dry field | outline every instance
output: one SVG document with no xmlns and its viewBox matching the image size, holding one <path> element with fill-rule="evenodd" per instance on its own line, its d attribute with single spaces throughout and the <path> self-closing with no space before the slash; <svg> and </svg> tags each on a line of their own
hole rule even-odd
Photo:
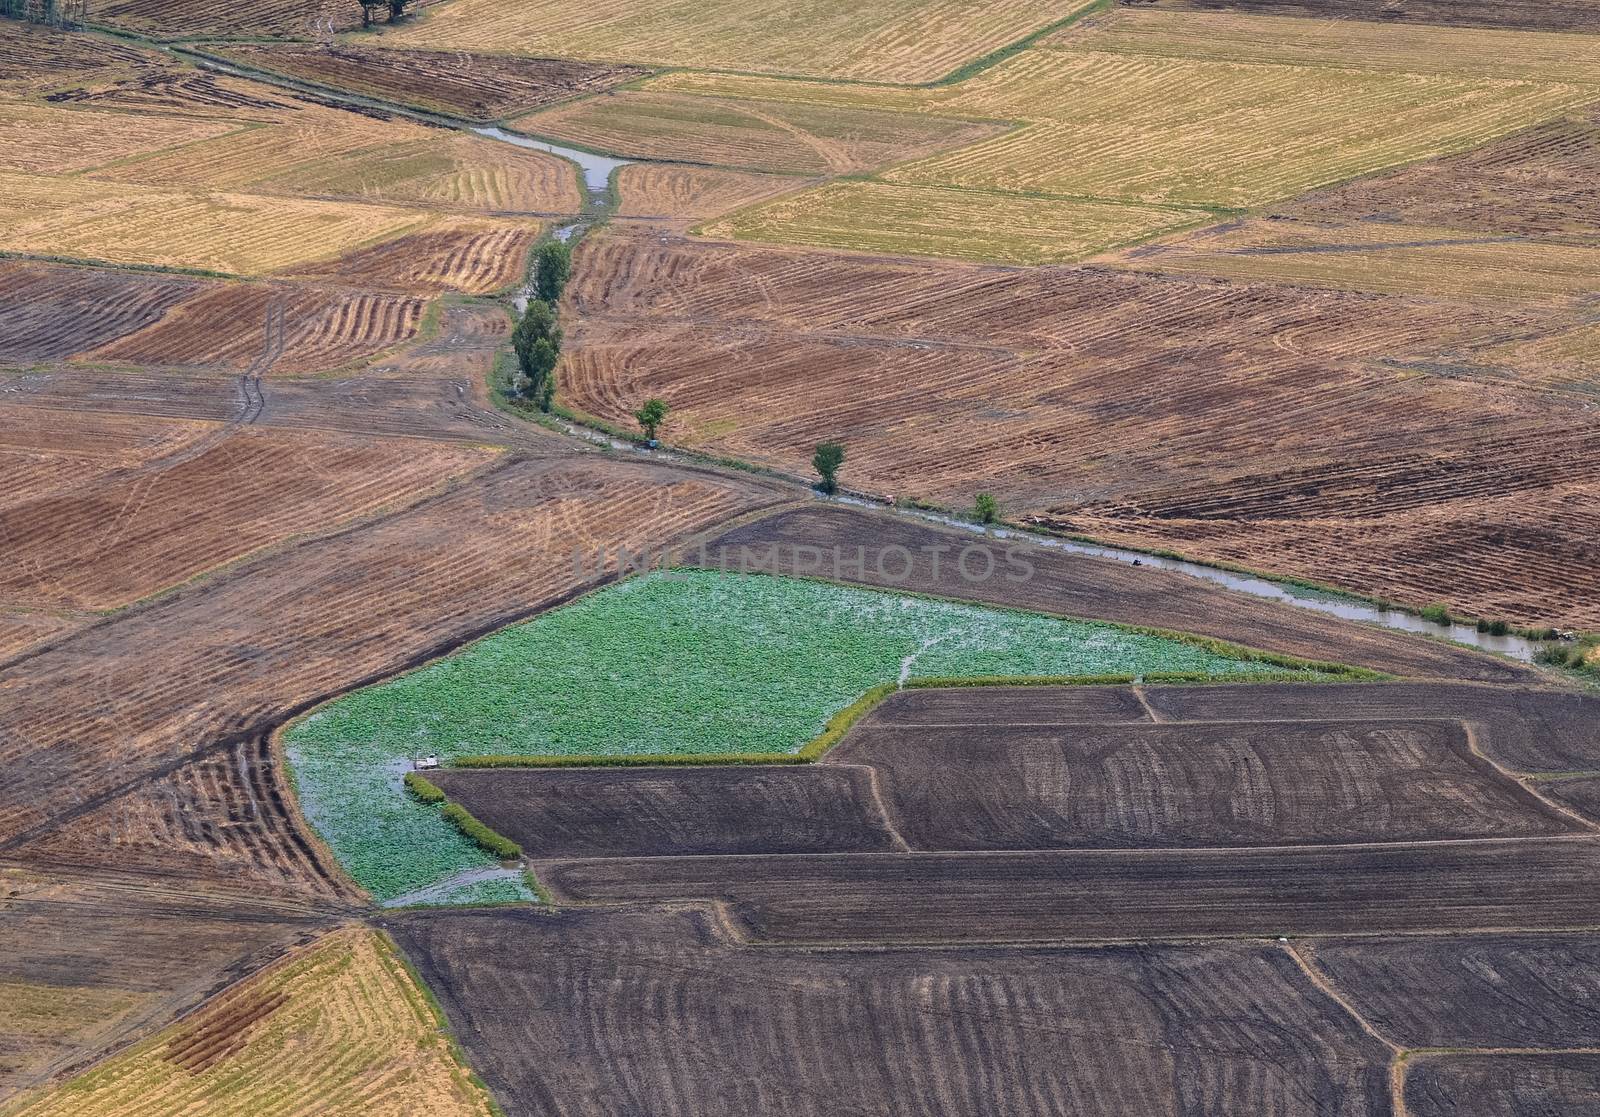
<svg viewBox="0 0 1600 1117">
<path fill-rule="evenodd" d="M 975 142 L 1007 130 L 1004 125 L 872 109 L 697 96 L 665 92 L 627 91 L 588 98 L 522 119 L 519 126 L 535 134 L 627 157 L 795 174 L 853 174 Z"/>
<path fill-rule="evenodd" d="M 618 216 L 679 223 L 685 223 L 714 216 L 795 188 L 791 178 L 679 165 L 634 163 L 619 169 L 615 178 Z"/>
<path fill-rule="evenodd" d="M 148 64 L 153 56 L 135 48 L 102 38 L 65 34 L 42 27 L 10 19 L 0 22 L 0 91 L 25 94 L 49 89 L 71 75 L 85 80 L 104 81 Z"/>
<path fill-rule="evenodd" d="M 1553 1117 L 1580 1117 L 1600 1094 L 1600 1053 L 1532 1054 L 1508 1056 L 1455 1056 L 1415 1058 L 1407 1063 L 1405 1090 L 1407 1112 L 1413 1117 L 1449 1117 L 1466 1114 L 1476 1117 L 1523 1117 L 1528 1114 L 1547 1114 Z"/>
<path fill-rule="evenodd" d="M 0 511 L 0 532 L 9 560 L 0 578 L 0 601 L 28 606 L 85 609 L 114 609 L 304 532 L 319 531 L 390 505 L 407 503 L 493 457 L 489 452 L 421 442 L 359 439 L 252 428 L 208 438 L 179 453 L 87 477 L 75 484 L 56 484 L 33 500 L 12 496 Z"/>
<path fill-rule="evenodd" d="M 1123 274 L 1103 269 L 1000 270 L 720 245 L 699 245 L 607 232 L 587 239 L 581 251 L 562 392 L 574 407 L 623 424 L 644 399 L 659 395 L 673 407 L 668 440 L 806 475 L 815 443 L 837 437 L 849 447 L 843 482 L 856 489 L 966 508 L 979 490 L 995 493 L 1011 517 L 1038 516 L 1067 531 L 1295 575 L 1420 606 L 1439 599 L 1471 615 L 1600 627 L 1592 470 L 1600 450 L 1586 397 L 1558 398 L 1454 375 L 1464 353 L 1583 323 L 1584 310 L 1340 292 L 1293 286 Z"/>
<path fill-rule="evenodd" d="M 374 246 L 357 249 L 336 259 L 303 265 L 293 270 L 296 277 L 326 280 L 365 290 L 374 289 L 435 294 L 453 290 L 473 294 L 488 294 L 503 290 L 524 279 L 529 254 L 541 230 L 539 225 L 463 217 L 446 218 L 420 232 L 406 234 Z"/>
<path fill-rule="evenodd" d="M 273 0 L 266 4 L 247 7 L 219 7 L 196 0 L 108 0 L 91 8 L 91 22 L 158 39 L 171 40 L 217 37 L 311 38 L 315 32 L 315 24 L 332 22 L 337 31 L 347 31 L 361 26 L 361 12 L 335 0 Z"/>
<path fill-rule="evenodd" d="M 1123 257 L 1129 266 L 1377 291 L 1461 297 L 1569 300 L 1586 298 L 1600 282 L 1600 219 L 1600 124 L 1587 117 L 1575 117 L 1529 130 L 1463 154 L 1316 193 L 1273 208 L 1269 216 L 1208 230 L 1170 244 L 1152 245 Z"/>
<path fill-rule="evenodd" d="M 324 48 L 298 44 L 234 44 L 209 48 L 210 52 L 251 67 L 371 97 L 472 120 L 492 121 L 539 109 L 566 100 L 602 92 L 649 73 L 643 67 L 593 64 L 547 58 L 520 58 L 507 55 L 453 51 L 397 50 L 342 44 Z"/>
<path fill-rule="evenodd" d="M 200 814 L 165 782 L 170 774 L 258 735 L 319 700 L 395 672 L 561 600 L 581 585 L 573 568 L 573 548 L 667 543 L 775 497 L 757 484 L 590 458 L 564 462 L 514 461 L 386 518 L 266 554 L 8 664 L 0 684 L 0 746 L 12 775 L 0 797 L 0 851 L 29 855 L 30 843 L 46 840 L 52 862 L 100 863 L 125 844 L 144 862 L 193 878 L 245 883 L 281 880 L 282 857 L 258 850 L 256 867 L 241 867 L 230 835 L 228 799 L 207 797 Z M 200 833 L 194 842 L 168 845 L 163 834 L 190 826 Z M 223 848 L 215 859 L 205 850 L 208 825 Z M 326 884 L 308 878 L 306 888 L 325 891 Z"/>
<path fill-rule="evenodd" d="M 140 876 L 64 875 L 59 870 L 0 866 L 0 937 L 6 944 L 0 967 L 0 1100 L 42 1083 L 49 1077 L 77 1068 L 106 1051 L 160 1027 L 202 1001 L 207 995 L 255 970 L 328 922 L 326 917 L 304 906 L 264 900 L 258 896 L 215 894 L 186 881 L 164 882 Z"/>
<path fill-rule="evenodd" d="M 426 13 L 426 17 L 387 35 L 388 40 L 408 47 L 496 51 L 527 55 L 908 83 L 927 82 L 1043 29 L 1084 4 L 1064 5 L 1037 0 L 1006 0 L 978 5 L 952 0 L 884 0 L 868 5 L 816 0 L 780 4 L 770 0 L 712 0 L 691 6 L 640 7 L 625 0 L 540 0 L 515 7 L 479 0 L 461 0 Z M 133 0 L 139 3 L 174 3 L 170 0 Z"/>
<path fill-rule="evenodd" d="M 425 995 L 382 937 L 366 928 L 349 928 L 330 933 L 206 1003 L 202 1009 L 160 1033 L 63 1084 L 1 1109 L 8 1117 L 128 1117 L 155 1112 L 225 1117 L 285 1117 L 306 1113 L 378 1117 L 424 1113 L 441 1117 L 489 1117 L 493 1110 L 485 1092 L 458 1062 Z"/>
<path fill-rule="evenodd" d="M 1356 1009 L 1386 1035 L 1405 1046 L 1432 1049 L 1551 1049 L 1600 1047 L 1600 1023 L 1593 1004 L 1600 991 L 1600 939 L 1593 935 L 1544 935 L 1522 934 L 1372 943 L 1353 940 L 1318 945 L 1314 950 L 1316 966 L 1343 990 Z"/>
<path fill-rule="evenodd" d="M 1355 1117 L 1388 1113 L 1387 1051 L 1311 983 L 1284 952 L 1260 945 L 1121 949 L 793 950 L 732 944 L 710 912 L 623 909 L 615 911 L 420 913 L 385 920 L 440 998 L 475 1067 L 514 1112 L 562 1115 L 623 1112 L 643 1096 L 660 1117 L 730 1117 L 758 1112 L 830 1117 L 845 1113 L 974 1117 L 1001 1112 L 1016 1117 L 1085 1113 L 1122 1117 L 1203 1111 L 1295 1117 L 1337 1113 Z"/>
<path fill-rule="evenodd" d="M 112 270 L 19 261 L 0 262 L 0 290 L 7 301 L 0 313 L 0 365 L 78 358 L 90 362 L 239 370 L 255 364 L 267 347 L 264 334 L 269 308 L 280 306 L 285 325 L 281 349 L 269 371 L 306 373 L 348 365 L 411 339 L 419 330 L 425 307 L 422 298 L 389 294 L 365 294 L 316 286 L 225 283 Z M 414 275 L 397 275 L 383 285 L 430 292 L 444 288 L 443 277 L 469 290 L 479 285 L 490 260 L 474 268 L 456 267 L 446 243 L 423 244 L 408 261 Z M 474 238 L 492 244 L 503 238 L 492 232 Z M 438 270 L 431 287 L 422 273 L 432 266 Z"/>
<path fill-rule="evenodd" d="M 700 232 L 710 237 L 786 243 L 856 251 L 960 257 L 1012 264 L 1046 264 L 1078 260 L 1117 245 L 1204 223 L 1212 215 L 1204 211 L 1157 206 L 1088 202 L 975 190 L 848 181 L 788 196 L 703 226 Z"/>
<path fill-rule="evenodd" d="M 1393 25 L 1401 22 L 1534 30 L 1600 32 L 1600 13 L 1589 0 L 1159 0 L 1163 7 L 1184 10 L 1230 9 L 1249 12 L 1322 17 L 1329 20 L 1368 20 Z"/>
<path fill-rule="evenodd" d="M 190 144 L 236 131 L 240 124 L 223 120 L 194 120 L 175 116 L 135 115 L 120 112 L 66 111 L 53 105 L 0 101 L 0 172 L 60 175 L 75 173 L 155 150 Z"/>
</svg>

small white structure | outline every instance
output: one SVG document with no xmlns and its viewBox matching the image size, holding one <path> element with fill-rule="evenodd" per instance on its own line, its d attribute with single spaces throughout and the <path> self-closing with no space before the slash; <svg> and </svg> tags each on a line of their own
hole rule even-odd
<svg viewBox="0 0 1600 1117">
<path fill-rule="evenodd" d="M 413 761 L 413 769 L 419 771 L 436 769 L 440 766 L 437 756 L 430 756 L 418 758 Z"/>
</svg>

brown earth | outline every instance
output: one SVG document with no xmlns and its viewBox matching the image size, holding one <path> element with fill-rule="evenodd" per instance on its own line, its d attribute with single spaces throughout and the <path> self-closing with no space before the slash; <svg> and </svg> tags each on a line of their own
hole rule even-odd
<svg viewBox="0 0 1600 1117">
<path fill-rule="evenodd" d="M 523 278 L 530 250 L 540 233 L 533 225 L 488 227 L 465 225 L 409 234 L 326 261 L 302 266 L 295 270 L 298 276 L 335 282 L 362 289 L 378 289 L 431 294 L 452 290 L 483 295 L 508 288 Z"/>
<path fill-rule="evenodd" d="M 1524 935 L 1427 938 L 1381 942 L 1355 940 L 1317 944 L 1314 951 L 1316 967 L 1337 985 L 1360 1014 L 1391 1040 L 1411 1048 L 1600 1048 L 1600 939 L 1593 935 Z"/>
<path fill-rule="evenodd" d="M 1118 273 L 1091 267 L 1014 270 L 681 241 L 613 231 L 587 238 L 580 250 L 562 392 L 575 408 L 621 424 L 644 399 L 659 395 L 673 408 L 668 441 L 805 475 L 816 443 L 837 438 L 847 445 L 846 486 L 966 508 L 979 490 L 995 494 L 1008 514 L 1121 544 L 1157 548 L 1294 575 L 1419 606 L 1440 600 L 1469 615 L 1600 628 L 1592 475 L 1600 461 L 1594 412 L 1584 399 L 1417 371 L 1467 346 L 1491 346 L 1582 321 L 1582 310 Z"/>
<path fill-rule="evenodd" d="M 348 31 L 361 26 L 361 11 L 333 0 L 273 0 L 269 3 L 247 7 L 219 7 L 196 0 L 109 0 L 92 8 L 92 22 L 161 39 L 208 37 L 234 37 L 311 38 L 319 24 L 332 26 L 336 31 Z"/>
<path fill-rule="evenodd" d="M 341 44 L 325 47 L 297 44 L 234 44 L 209 51 L 252 67 L 383 100 L 480 121 L 498 120 L 574 98 L 602 92 L 650 72 L 642 67 L 455 51 L 398 50 Z"/>
<path fill-rule="evenodd" d="M 409 503 L 464 472 L 492 461 L 491 453 L 454 446 L 243 428 L 233 433 L 224 431 L 177 454 L 86 478 L 30 500 L 14 500 L 0 510 L 0 539 L 5 542 L 9 562 L 0 573 L 0 601 L 26 606 L 86 609 L 116 608 L 301 533 L 319 531 L 386 506 Z"/>
<path fill-rule="evenodd" d="M 722 856 L 555 861 L 539 863 L 540 878 L 559 901 L 583 904 L 660 903 L 683 899 L 722 901 L 748 936 L 760 942 L 829 944 L 1042 941 L 1101 941 L 1366 934 L 1594 927 L 1600 898 L 1600 838 L 1576 838 L 1264 849 L 845 854 L 746 858 Z"/>
<path fill-rule="evenodd" d="M 1600 1053 L 1576 1054 L 1474 1055 L 1414 1058 L 1406 1064 L 1405 1097 L 1409 1117 L 1523 1117 L 1534 1113 L 1546 1117 L 1579 1117 L 1592 1111 L 1595 1098 L 1600 1096 Z"/>
<path fill-rule="evenodd" d="M 200 1003 L 205 997 L 265 964 L 328 924 L 331 918 L 308 907 L 238 894 L 219 894 L 185 882 L 161 881 L 130 874 L 76 873 L 11 865 L 0 867 L 0 938 L 8 947 L 0 956 L 0 1098 L 77 1067 L 96 1054 L 126 1043 Z"/>
<path fill-rule="evenodd" d="M 1399 675 L 1504 681 L 1531 679 L 1529 670 L 1510 661 L 1297 609 L 1285 609 L 1177 574 L 1028 545 L 1019 538 L 994 545 L 995 572 L 977 581 L 986 568 L 976 553 L 968 565 L 973 578 L 962 577 L 961 551 L 980 540 L 970 533 L 909 518 L 845 507 L 817 505 L 788 510 L 734 528 L 683 557 L 687 562 L 737 569 L 747 556 L 752 566 L 767 562 L 776 546 L 776 569 L 1024 609 L 1193 633 L 1302 658 L 1353 664 Z M 1002 556 L 1011 545 L 1032 568 L 1031 576 L 1018 581 Z M 904 578 L 901 550 L 911 555 L 912 565 Z"/>
<path fill-rule="evenodd" d="M 20 261 L 0 260 L 0 363 L 15 364 L 66 358 L 104 344 L 157 322 L 171 309 L 203 288 L 201 280 Z"/>
<path fill-rule="evenodd" d="M 1229 9 L 1248 12 L 1347 19 L 1412 22 L 1501 29 L 1600 32 L 1600 11 L 1588 0 L 1159 0 L 1160 7 L 1196 10 Z"/>
<path fill-rule="evenodd" d="M 1388 1114 L 1387 1051 L 1309 982 L 1285 952 L 1264 946 L 1216 944 L 1197 948 L 874 950 L 800 951 L 733 944 L 708 912 L 681 910 L 419 913 L 384 920 L 437 993 L 470 1058 L 512 1113 L 566 1115 L 631 1112 L 646 1098 L 652 1115 L 838 1117 L 842 1114 L 1040 1117 L 1089 1113 L 1110 1117 L 1203 1111 L 1297 1117 Z"/>
<path fill-rule="evenodd" d="M 1533 836 L 1583 832 L 1580 826 L 1470 752 L 1463 729 L 1443 722 L 1305 723 L 1130 726 L 862 726 L 826 760 L 870 768 L 896 829 L 915 850 L 1013 850 L 1344 843 Z"/>
<path fill-rule="evenodd" d="M 1541 782 L 1539 790 L 1545 797 L 1564 806 L 1582 816 L 1600 823 L 1600 777 L 1592 775 L 1567 779 L 1555 779 Z"/>
<path fill-rule="evenodd" d="M 796 188 L 797 183 L 792 178 L 671 164 L 631 163 L 616 172 L 614 187 L 618 195 L 617 216 L 686 226 L 689 222 L 718 215 Z"/>
<path fill-rule="evenodd" d="M 429 778 L 489 827 L 519 843 L 531 857 L 653 856 L 677 854 L 790 854 L 892 849 L 896 845 L 876 809 L 869 769 L 833 767 L 743 767 L 703 768 L 442 771 Z"/>
</svg>

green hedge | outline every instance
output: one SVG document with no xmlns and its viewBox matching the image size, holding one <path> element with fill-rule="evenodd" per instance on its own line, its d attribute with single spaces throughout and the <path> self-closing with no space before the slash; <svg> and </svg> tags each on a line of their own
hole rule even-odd
<svg viewBox="0 0 1600 1117">
<path fill-rule="evenodd" d="M 406 774 L 404 778 L 405 787 L 419 802 L 431 804 L 445 802 L 447 797 L 445 793 L 428 779 L 417 772 L 413 771 Z"/>
<path fill-rule="evenodd" d="M 521 858 L 523 853 L 520 845 L 491 829 L 473 816 L 467 809 L 456 803 L 448 803 L 442 810 L 443 817 L 488 853 L 502 860 L 513 860 Z"/>
</svg>

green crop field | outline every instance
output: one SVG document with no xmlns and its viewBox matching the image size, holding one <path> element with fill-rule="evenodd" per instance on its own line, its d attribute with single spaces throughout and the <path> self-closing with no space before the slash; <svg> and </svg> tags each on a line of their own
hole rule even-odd
<svg viewBox="0 0 1600 1117">
<path fill-rule="evenodd" d="M 284 739 L 305 813 L 356 881 L 382 900 L 445 902 L 458 897 L 446 882 L 458 874 L 491 868 L 495 861 L 400 788 L 409 758 L 434 753 L 446 761 L 468 755 L 616 755 L 793 753 L 822 730 L 829 718 L 875 686 L 915 678 L 1089 676 L 1177 672 L 1209 676 L 1277 674 L 1282 668 L 1188 642 L 1111 626 L 780 577 L 691 572 L 650 574 L 609 588 L 505 631 L 408 675 L 340 698 L 291 728 Z M 496 900 L 527 893 L 514 882 L 496 887 Z"/>
</svg>

